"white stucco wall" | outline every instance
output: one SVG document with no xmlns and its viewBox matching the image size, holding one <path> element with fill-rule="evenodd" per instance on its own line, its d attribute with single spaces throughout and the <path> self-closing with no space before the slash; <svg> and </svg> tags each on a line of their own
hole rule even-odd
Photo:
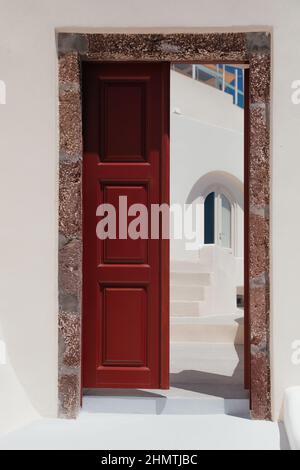
<svg viewBox="0 0 300 470">
<path fill-rule="evenodd" d="M 21 387 L 14 401 L 21 403 L 24 399 L 43 415 L 55 416 L 57 401 L 57 174 L 58 165 L 57 138 L 57 64 L 55 40 L 55 28 L 63 30 L 93 29 L 110 31 L 125 28 L 129 31 L 150 29 L 154 31 L 251 30 L 273 30 L 273 53 L 272 160 L 272 355 L 272 394 L 274 419 L 279 416 L 285 386 L 300 385 L 300 367 L 291 363 L 292 341 L 300 339 L 299 286 L 300 250 L 297 249 L 300 229 L 300 219 L 297 214 L 300 201 L 298 144 L 300 124 L 300 107 L 291 103 L 291 82 L 300 78 L 300 0 L 254 0 L 249 1 L 225 0 L 171 0 L 109 0 L 0 0 L 0 79 L 7 83 L 7 105 L 0 105 L 0 212 L 1 216 L 0 243 L 0 314 L 1 334 L 7 345 L 10 361 L 11 374 L 7 374 L 6 366 L 0 366 L 0 383 L 11 375 L 10 386 L 0 387 L 0 417 L 7 408 L 16 379 Z M 23 420 L 21 413 L 14 424 Z"/>
<path fill-rule="evenodd" d="M 183 205 L 189 203 L 200 204 L 201 193 L 214 190 L 213 185 L 223 185 L 232 195 L 232 199 L 239 202 L 236 212 L 236 218 L 239 222 L 235 239 L 238 241 L 235 252 L 235 257 L 243 257 L 243 205 L 244 139 L 244 113 L 242 109 L 234 105 L 230 95 L 185 76 L 175 71 L 171 71 L 170 116 L 170 185 L 171 203 Z M 171 260 L 199 259 L 199 250 L 186 251 L 186 239 L 171 240 Z M 199 230 L 204 236 L 204 219 L 200 220 L 200 210 L 195 209 L 199 223 Z M 237 198 L 235 192 L 239 193 Z"/>
</svg>

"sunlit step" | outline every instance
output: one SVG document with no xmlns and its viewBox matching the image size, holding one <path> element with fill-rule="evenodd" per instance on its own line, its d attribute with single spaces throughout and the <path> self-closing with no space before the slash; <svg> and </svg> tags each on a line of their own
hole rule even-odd
<svg viewBox="0 0 300 470">
<path fill-rule="evenodd" d="M 170 271 L 173 272 L 199 273 L 210 273 L 211 269 L 208 268 L 212 266 L 212 261 L 211 257 L 208 259 L 202 259 L 203 262 L 200 262 L 200 260 L 193 261 L 179 260 L 171 260 L 170 265 Z"/>
<path fill-rule="evenodd" d="M 197 317 L 207 314 L 207 306 L 206 302 L 202 301 L 179 300 L 172 300 L 170 303 L 170 309 L 171 317 L 190 317 L 188 316 Z"/>
<path fill-rule="evenodd" d="M 171 316 L 171 341 L 178 342 L 191 342 L 214 343 L 234 344 L 241 345 L 244 343 L 244 325 L 243 318 L 236 315 L 228 315 L 224 316 L 220 315 L 220 316 L 203 317 L 187 316 L 186 317 L 182 316 L 181 317 Z"/>
<path fill-rule="evenodd" d="M 225 399 L 221 397 L 203 393 L 195 393 L 182 389 L 176 387 L 169 390 L 134 390 L 130 391 L 126 390 L 106 390 L 98 396 L 83 396 L 83 403 L 82 414 L 87 413 L 91 414 L 104 413 L 160 415 L 182 415 L 231 414 L 238 416 L 247 416 L 249 413 L 249 401 L 247 398 L 237 399 Z"/>
<path fill-rule="evenodd" d="M 190 284 L 202 286 L 209 286 L 211 281 L 211 274 L 209 273 L 194 272 L 176 271 L 171 271 L 170 276 L 170 278 L 171 284 L 191 285 Z"/>
<path fill-rule="evenodd" d="M 198 285 L 189 284 L 185 285 L 179 284 L 171 284 L 171 291 L 170 293 L 172 301 L 178 301 L 176 300 L 184 301 L 187 299 L 190 301 L 199 301 L 204 300 L 205 296 L 205 287 Z"/>
</svg>

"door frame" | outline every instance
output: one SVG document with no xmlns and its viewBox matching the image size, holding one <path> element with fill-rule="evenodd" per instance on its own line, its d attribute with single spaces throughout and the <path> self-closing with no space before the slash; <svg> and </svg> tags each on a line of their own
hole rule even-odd
<svg viewBox="0 0 300 470">
<path fill-rule="evenodd" d="M 245 232 L 245 292 L 247 344 L 246 364 L 248 385 L 251 390 L 251 408 L 253 418 L 271 419 L 270 331 L 270 219 L 269 215 L 270 193 L 270 115 L 271 59 L 271 36 L 269 32 L 144 34 L 87 34 L 58 32 L 57 37 L 59 68 L 59 125 L 60 129 L 59 162 L 59 311 L 58 318 L 59 338 L 58 379 L 59 413 L 60 417 L 75 417 L 80 409 L 81 391 L 81 341 L 82 239 L 81 193 L 82 177 L 82 134 L 81 79 L 80 69 L 82 61 L 150 61 L 169 62 L 249 64 L 248 82 L 249 88 L 247 110 L 245 122 L 247 139 L 245 141 L 245 223 L 248 228 Z M 168 249 L 162 249 L 163 277 L 168 278 Z M 166 307 L 169 302 L 169 286 L 162 290 L 162 304 Z M 160 345 L 166 355 L 169 345 L 163 337 Z M 169 168 L 164 168 L 164 176 L 167 182 L 169 176 Z"/>
</svg>

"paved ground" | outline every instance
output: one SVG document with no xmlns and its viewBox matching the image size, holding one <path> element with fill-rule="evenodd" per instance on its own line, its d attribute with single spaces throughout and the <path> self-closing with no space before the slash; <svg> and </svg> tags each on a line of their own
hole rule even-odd
<svg viewBox="0 0 300 470">
<path fill-rule="evenodd" d="M 83 410 L 77 420 L 59 420 L 43 419 L 4 436 L 0 437 L 0 449 L 130 449 L 164 449 L 261 450 L 277 450 L 289 448 L 283 427 L 276 423 L 252 421 L 249 418 L 249 407 L 248 396 L 243 387 L 243 348 L 239 346 L 216 344 L 178 343 L 171 346 L 171 381 L 173 386 L 169 391 L 155 390 L 150 391 L 110 390 L 88 391 L 83 402 Z"/>
<path fill-rule="evenodd" d="M 258 422 L 226 415 L 173 415 L 117 414 L 102 414 L 83 412 L 78 420 L 43 420 L 35 422 L 24 428 L 6 435 L 0 438 L 0 449 L 93 449 L 97 450 L 106 449 L 112 450 L 117 449 L 197 449 L 201 450 L 206 449 L 220 450 L 224 449 L 235 450 L 278 450 L 287 448 L 285 433 L 277 424 L 268 422 Z"/>
</svg>

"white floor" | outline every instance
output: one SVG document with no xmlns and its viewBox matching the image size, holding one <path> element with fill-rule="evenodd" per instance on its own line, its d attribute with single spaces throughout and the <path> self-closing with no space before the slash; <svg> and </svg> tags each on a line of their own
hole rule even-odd
<svg viewBox="0 0 300 470">
<path fill-rule="evenodd" d="M 276 423 L 253 421 L 249 419 L 249 404 L 248 395 L 243 386 L 243 347 L 231 344 L 194 343 L 171 343 L 171 389 L 167 391 L 161 390 L 109 390 L 87 391 L 83 401 L 83 408 L 78 420 L 60 420 L 42 419 L 23 428 L 0 437 L 0 450 L 9 449 L 70 449 L 121 450 L 150 449 L 165 450 L 171 449 L 220 450 L 279 450 L 288 448 L 286 435 L 282 427 Z"/>
<path fill-rule="evenodd" d="M 252 421 L 248 419 L 234 417 L 222 414 L 218 415 L 194 415 L 112 414 L 82 412 L 78 420 L 55 420 L 45 419 L 33 423 L 22 429 L 0 437 L 0 449 L 27 449 L 53 449 L 78 449 L 111 450 L 116 449 L 125 450 L 152 449 L 165 450 L 169 449 L 222 450 L 278 450 L 287 448 L 286 438 L 277 423 Z"/>
</svg>

